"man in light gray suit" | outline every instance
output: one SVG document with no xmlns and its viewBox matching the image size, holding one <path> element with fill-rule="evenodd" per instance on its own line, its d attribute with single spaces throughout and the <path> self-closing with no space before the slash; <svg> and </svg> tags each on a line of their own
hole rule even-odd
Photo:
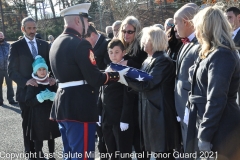
<svg viewBox="0 0 240 160">
<path fill-rule="evenodd" d="M 191 89 L 191 85 L 189 81 L 188 80 L 188 72 L 189 68 L 193 65 L 195 60 L 197 59 L 198 55 L 197 48 L 198 50 L 199 45 L 195 36 L 194 29 L 193 25 L 191 21 L 197 12 L 196 8 L 191 6 L 186 5 L 182 7 L 174 14 L 174 20 L 175 28 L 180 37 L 187 37 L 182 39 L 183 43 L 183 45 L 179 51 L 179 52 L 176 65 L 176 73 L 175 94 L 175 105 L 179 119 L 178 117 L 179 122 L 180 121 L 181 125 L 183 142 L 184 150 L 186 146 L 187 129 L 187 125 L 183 122 L 186 104 L 187 104 L 188 97 L 188 93 Z"/>
</svg>

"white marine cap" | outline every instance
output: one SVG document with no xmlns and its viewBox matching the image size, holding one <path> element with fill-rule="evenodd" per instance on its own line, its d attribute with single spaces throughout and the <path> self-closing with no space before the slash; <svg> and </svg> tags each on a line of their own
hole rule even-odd
<svg viewBox="0 0 240 160">
<path fill-rule="evenodd" d="M 71 6 L 65 9 L 60 12 L 60 15 L 64 17 L 64 16 L 73 15 L 82 15 L 84 17 L 88 18 L 88 11 L 91 5 L 91 3 L 83 3 L 79 4 L 76 5 L 72 6 Z"/>
</svg>

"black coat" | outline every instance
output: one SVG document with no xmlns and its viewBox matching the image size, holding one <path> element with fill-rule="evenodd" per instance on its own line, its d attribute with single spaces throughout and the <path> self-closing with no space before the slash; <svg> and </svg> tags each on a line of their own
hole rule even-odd
<svg viewBox="0 0 240 160">
<path fill-rule="evenodd" d="M 102 108 L 102 111 L 100 115 L 102 115 L 102 121 L 103 121 L 111 125 L 118 125 L 121 123 L 119 122 L 127 123 L 131 125 L 133 120 L 133 112 L 135 93 L 129 92 L 127 91 L 127 87 L 120 83 L 112 83 L 112 84 L 102 87 L 104 88 L 101 94 L 102 94 L 101 98 L 99 98 L 99 105 L 98 107 Z"/>
<path fill-rule="evenodd" d="M 239 47 L 238 49 L 239 55 L 240 57 L 240 34 L 240 30 L 239 30 L 233 40 L 234 40 L 235 46 L 238 47 Z M 238 94 L 238 100 L 237 98 L 238 101 L 237 102 L 240 107 L 240 89 L 239 87 Z"/>
<path fill-rule="evenodd" d="M 198 150 L 197 144 L 198 138 L 203 141 L 210 142 L 213 146 L 212 151 L 218 151 L 218 156 L 223 155 L 227 157 L 234 155 L 240 146 L 240 111 L 236 101 L 237 93 L 240 82 L 240 64 L 238 56 L 235 52 L 220 46 L 207 56 L 207 58 L 203 59 L 195 69 L 193 75 L 191 94 L 190 93 L 189 100 L 191 103 L 188 128 L 187 141 L 187 152 L 192 152 Z"/>
<path fill-rule="evenodd" d="M 93 49 L 95 58 L 97 63 L 97 65 L 100 70 L 102 70 L 106 69 L 107 65 L 111 62 L 108 54 L 108 47 L 107 49 L 108 44 L 110 41 L 110 39 L 107 39 L 101 34 L 96 44 Z"/>
<path fill-rule="evenodd" d="M 35 96 L 46 89 L 51 90 L 49 91 L 55 92 L 56 90 L 56 86 L 54 86 L 38 84 L 38 87 L 30 86 L 27 87 L 26 99 L 26 103 L 30 108 L 29 123 L 28 127 L 30 130 L 30 139 L 33 140 L 46 140 L 53 139 L 61 136 L 60 135 L 60 134 L 57 122 L 55 121 L 49 120 L 51 108 L 52 108 L 52 104 L 53 102 L 49 100 L 46 100 L 42 103 L 40 103 Z"/>
<path fill-rule="evenodd" d="M 146 152 L 147 151 L 160 152 L 164 152 L 179 147 L 181 134 L 180 133 L 180 128 L 179 124 L 176 119 L 176 112 L 174 102 L 174 80 L 175 74 L 174 65 L 172 61 L 166 53 L 162 52 L 155 52 L 152 57 L 147 58 L 142 65 L 144 66 L 143 70 L 153 76 L 153 79 L 148 81 L 138 82 L 132 80 L 128 78 L 126 78 L 129 87 L 130 87 L 134 90 L 139 91 L 139 113 L 141 130 L 143 134 L 143 139 Z"/>
<path fill-rule="evenodd" d="M 238 47 L 239 47 L 239 49 L 238 50 L 240 55 L 240 31 L 240 30 L 239 30 L 233 40 L 234 40 L 235 46 Z"/>
<path fill-rule="evenodd" d="M 140 44 L 139 47 L 137 54 L 136 52 L 136 56 L 135 54 L 134 56 L 132 52 L 128 53 L 124 56 L 124 60 L 128 60 L 127 65 L 128 66 L 133 67 L 139 69 L 144 61 L 147 57 L 147 53 L 140 48 Z"/>
<path fill-rule="evenodd" d="M 33 61 L 34 63 L 34 59 L 33 57 L 26 41 L 24 37 L 23 39 L 20 40 L 11 44 L 10 47 L 10 51 L 8 59 L 8 74 L 11 79 L 15 82 L 17 83 L 17 85 L 16 100 L 20 102 L 25 102 L 26 88 L 26 82 L 30 79 L 32 78 L 31 75 L 33 71 L 32 66 Z M 38 39 L 36 39 L 38 50 L 38 54 L 42 56 L 45 60 L 49 68 L 49 71 L 51 71 L 49 63 L 49 44 L 45 41 Z"/>
</svg>

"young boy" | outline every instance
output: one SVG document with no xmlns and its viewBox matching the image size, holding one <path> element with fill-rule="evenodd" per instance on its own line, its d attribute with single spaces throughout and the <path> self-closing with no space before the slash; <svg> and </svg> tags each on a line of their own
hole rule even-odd
<svg viewBox="0 0 240 160">
<path fill-rule="evenodd" d="M 33 67 L 33 71 L 32 76 L 36 81 L 38 83 L 38 87 L 31 86 L 27 86 L 27 91 L 25 99 L 27 104 L 30 108 L 29 130 L 28 132 L 30 135 L 30 139 L 34 141 L 34 144 L 36 152 L 37 160 L 48 158 L 51 160 L 55 160 L 54 155 L 54 139 L 61 136 L 59 131 L 57 122 L 49 120 L 50 113 L 53 101 L 55 96 L 56 86 L 50 86 L 48 79 L 48 68 L 44 59 L 39 55 L 35 57 L 35 60 L 32 65 Z M 49 155 L 43 155 L 42 150 L 43 144 L 43 140 L 48 140 Z"/>
<path fill-rule="evenodd" d="M 127 91 L 127 87 L 119 83 L 113 83 L 103 87 L 103 89 L 101 93 L 101 97 L 98 104 L 101 109 L 99 125 L 100 125 L 102 121 L 102 126 L 103 136 L 109 153 L 112 155 L 111 160 L 116 159 L 131 159 L 131 157 L 126 155 L 132 153 L 133 125 L 133 116 L 134 94 Z M 110 59 L 113 63 L 118 63 L 122 61 L 125 54 L 124 46 L 122 42 L 118 39 L 114 39 L 109 42 L 108 47 L 108 51 Z M 110 72 L 110 66 L 105 70 Z"/>
</svg>

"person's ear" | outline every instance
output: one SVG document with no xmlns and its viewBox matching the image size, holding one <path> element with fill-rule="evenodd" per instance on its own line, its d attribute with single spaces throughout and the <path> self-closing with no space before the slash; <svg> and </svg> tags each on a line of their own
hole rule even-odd
<svg viewBox="0 0 240 160">
<path fill-rule="evenodd" d="M 189 25 L 189 22 L 187 20 L 183 19 L 184 26 L 188 27 L 187 26 Z"/>
<path fill-rule="evenodd" d="M 126 50 L 123 50 L 123 55 L 127 54 L 126 53 Z"/>
<path fill-rule="evenodd" d="M 22 33 L 23 32 L 25 32 L 25 29 L 23 25 L 21 28 Z"/>
<path fill-rule="evenodd" d="M 79 25 L 80 21 L 80 18 L 76 16 L 74 19 L 75 24 L 78 25 Z"/>
<path fill-rule="evenodd" d="M 238 22 L 240 23 L 240 14 L 238 14 L 237 17 Z"/>
</svg>

